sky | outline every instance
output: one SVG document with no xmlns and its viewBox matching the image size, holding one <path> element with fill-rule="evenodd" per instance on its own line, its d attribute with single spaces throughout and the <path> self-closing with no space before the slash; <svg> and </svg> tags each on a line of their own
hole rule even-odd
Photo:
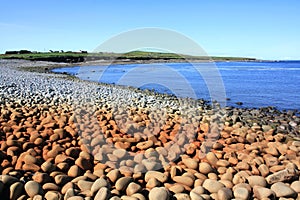
<svg viewBox="0 0 300 200">
<path fill-rule="evenodd" d="M 260 59 L 275 59 L 300 60 L 300 0 L 225 0 L 145 0 L 86 0 L 82 1 L 66 0 L 25 0 L 0 0 L 0 53 L 10 50 L 28 49 L 33 51 L 66 50 L 76 51 L 83 50 L 93 51 L 98 46 L 110 38 L 123 32 L 139 28 L 153 27 L 175 31 L 188 37 L 194 41 L 204 49 L 209 56 L 231 56 L 254 57 Z"/>
</svg>

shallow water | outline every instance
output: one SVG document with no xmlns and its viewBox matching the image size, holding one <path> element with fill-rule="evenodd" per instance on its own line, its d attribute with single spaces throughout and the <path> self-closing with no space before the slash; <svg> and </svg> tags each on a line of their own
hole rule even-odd
<svg viewBox="0 0 300 200">
<path fill-rule="evenodd" d="M 242 107 L 256 108 L 261 107 L 273 106 L 281 110 L 288 109 L 286 110 L 295 109 L 300 110 L 300 61 L 282 61 L 278 62 L 228 62 L 206 63 L 174 63 L 152 64 L 138 64 L 99 66 L 90 66 L 54 69 L 54 72 L 60 73 L 65 72 L 85 80 L 138 87 L 142 89 L 153 89 L 158 92 L 163 93 L 171 93 L 181 97 L 186 97 L 199 98 L 211 101 L 215 99 L 220 101 L 225 98 L 231 98 L 225 103 L 230 106 L 237 106 L 235 102 L 243 102 Z"/>
</svg>

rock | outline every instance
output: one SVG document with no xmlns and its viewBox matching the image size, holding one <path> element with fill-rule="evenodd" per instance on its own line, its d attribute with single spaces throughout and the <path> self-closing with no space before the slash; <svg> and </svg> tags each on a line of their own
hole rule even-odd
<svg viewBox="0 0 300 200">
<path fill-rule="evenodd" d="M 48 191 L 45 195 L 45 199 L 48 200 L 63 200 L 63 197 L 59 192 L 55 191 Z"/>
<path fill-rule="evenodd" d="M 121 177 L 121 174 L 119 170 L 117 169 L 113 169 L 115 170 L 110 170 L 112 171 L 108 172 L 106 176 L 109 178 L 112 183 L 115 183 L 117 180 L 118 179 Z"/>
<path fill-rule="evenodd" d="M 141 191 L 142 189 L 142 187 L 140 185 L 133 182 L 132 182 L 127 186 L 126 193 L 129 197 L 130 196 Z"/>
<path fill-rule="evenodd" d="M 200 173 L 207 174 L 213 172 L 213 169 L 210 164 L 209 164 L 205 162 L 201 162 L 200 164 L 199 162 L 199 171 Z"/>
<path fill-rule="evenodd" d="M 294 181 L 291 185 L 290 187 L 298 193 L 300 193 L 300 181 Z"/>
<path fill-rule="evenodd" d="M 192 187 L 194 183 L 194 181 L 191 177 L 185 176 L 177 176 L 173 177 L 173 180 L 178 183 L 181 184 L 185 185 L 189 187 Z"/>
<path fill-rule="evenodd" d="M 151 189 L 149 193 L 149 200 L 169 200 L 169 193 L 167 189 L 163 187 L 156 187 L 152 189 Z"/>
<path fill-rule="evenodd" d="M 234 196 L 236 199 L 247 200 L 249 199 L 250 193 L 246 188 L 242 187 L 239 187 L 235 189 L 234 192 Z"/>
<path fill-rule="evenodd" d="M 204 200 L 204 198 L 200 197 L 202 196 L 196 193 L 191 191 L 190 194 L 190 196 L 191 200 Z"/>
<path fill-rule="evenodd" d="M 216 180 L 206 179 L 203 183 L 203 187 L 211 193 L 216 193 L 221 189 L 224 187 L 225 187 L 224 184 L 221 183 Z"/>
<path fill-rule="evenodd" d="M 122 191 L 126 190 L 126 189 L 130 182 L 131 182 L 134 180 L 130 177 L 123 177 L 119 179 L 116 181 L 116 182 L 115 186 L 118 191 Z"/>
<path fill-rule="evenodd" d="M 153 146 L 154 144 L 152 140 L 148 140 L 146 141 L 137 143 L 136 146 L 138 149 L 145 150 Z"/>
<path fill-rule="evenodd" d="M 283 197 L 292 198 L 296 198 L 298 194 L 297 193 L 297 192 L 285 184 L 281 182 L 276 182 L 278 183 L 274 183 L 271 187 L 271 190 L 275 192 L 277 198 L 278 197 Z"/>
<path fill-rule="evenodd" d="M 63 174 L 58 174 L 60 175 L 56 175 L 54 178 L 56 184 L 62 186 L 71 181 L 71 177 L 68 176 Z"/>
<path fill-rule="evenodd" d="M 162 185 L 162 183 L 155 178 L 150 178 L 147 183 L 146 186 L 146 188 L 153 189 L 151 188 L 157 187 Z"/>
<path fill-rule="evenodd" d="M 75 196 L 75 192 L 73 188 L 69 188 L 64 194 L 63 192 L 64 196 L 64 200 L 66 200 L 74 196 Z"/>
<path fill-rule="evenodd" d="M 54 171 L 56 167 L 51 162 L 47 161 L 45 162 L 41 165 L 41 169 L 45 172 L 48 173 Z"/>
<path fill-rule="evenodd" d="M 83 171 L 84 169 L 84 171 L 93 169 L 93 163 L 89 160 L 85 158 L 81 157 L 80 156 L 77 160 L 76 158 L 75 164 L 81 168 Z"/>
<path fill-rule="evenodd" d="M 69 168 L 71 169 L 69 169 L 67 174 L 69 175 L 67 176 L 73 177 L 77 177 L 81 175 L 82 174 L 81 171 L 82 171 L 81 168 L 80 168 L 76 165 L 74 165 Z"/>
<path fill-rule="evenodd" d="M 275 197 L 275 194 L 271 189 L 259 186 L 254 186 L 253 191 L 255 197 L 259 199 L 267 198 L 272 199 L 276 198 Z"/>
<path fill-rule="evenodd" d="M 83 180 L 79 180 L 77 184 L 80 190 L 83 191 L 91 190 L 91 188 L 94 183 L 94 182 Z"/>
<path fill-rule="evenodd" d="M 298 172 L 296 169 L 292 169 L 288 168 L 283 170 L 282 170 L 270 175 L 267 178 L 266 176 L 266 180 L 268 184 L 272 184 L 278 182 L 283 182 L 288 181 L 293 179 L 297 179 L 299 177 Z"/>
<path fill-rule="evenodd" d="M 84 200 L 84 198 L 80 196 L 72 196 L 66 199 L 64 200 Z"/>
<path fill-rule="evenodd" d="M 174 185 L 169 188 L 168 187 L 169 191 L 170 191 L 174 193 L 174 194 L 178 193 L 182 193 L 185 189 L 183 185 L 179 184 L 176 184 Z"/>
<path fill-rule="evenodd" d="M 60 189 L 60 187 L 53 183 L 45 183 L 42 187 L 43 190 L 48 191 L 59 191 Z"/>
<path fill-rule="evenodd" d="M 98 200 L 106 200 L 110 198 L 110 191 L 107 189 L 109 188 L 103 187 L 102 188 L 101 187 L 95 196 L 95 198 L 93 199 Z"/>
<path fill-rule="evenodd" d="M 145 196 L 141 195 L 143 194 L 137 193 L 135 194 L 134 194 L 130 197 L 134 197 L 138 199 L 139 200 L 146 200 Z"/>
<path fill-rule="evenodd" d="M 218 193 L 218 200 L 229 200 L 233 198 L 233 195 L 231 190 L 227 188 L 222 188 L 218 191 L 217 195 Z"/>
<path fill-rule="evenodd" d="M 204 187 L 200 186 L 197 186 L 195 187 L 190 191 L 196 193 L 200 195 L 205 193 L 205 191 Z"/>
<path fill-rule="evenodd" d="M 261 176 L 266 177 L 269 173 L 269 169 L 265 164 L 261 164 L 258 168 L 259 172 L 260 172 Z"/>
<path fill-rule="evenodd" d="M 182 161 L 187 168 L 192 169 L 197 169 L 198 167 L 198 161 L 195 160 L 191 158 L 182 158 Z"/>
<path fill-rule="evenodd" d="M 127 151 L 123 149 L 117 149 L 113 151 L 113 155 L 120 159 L 124 158 L 127 154 Z"/>
<path fill-rule="evenodd" d="M 41 196 L 43 193 L 43 191 L 39 183 L 38 183 L 34 181 L 29 181 L 25 184 L 25 188 L 24 186 L 26 192 L 28 196 L 32 198 L 36 195 L 40 194 Z"/>
<path fill-rule="evenodd" d="M 100 188 L 105 187 L 106 187 L 110 184 L 105 179 L 101 177 L 102 178 L 98 178 L 93 184 L 91 188 L 91 191 L 94 195 Z"/>
<path fill-rule="evenodd" d="M 36 172 L 32 178 L 33 180 L 41 184 L 49 182 L 51 182 L 51 177 L 46 173 Z"/>
<path fill-rule="evenodd" d="M 266 187 L 267 185 L 267 183 L 264 177 L 260 176 L 249 176 L 247 179 L 250 186 L 252 187 L 257 186 Z"/>
<path fill-rule="evenodd" d="M 24 185 L 20 182 L 15 182 L 17 183 L 13 183 L 10 187 L 10 199 L 13 200 L 17 200 L 23 193 Z M 0 195 L 2 191 L 3 190 L 0 190 Z"/>
<path fill-rule="evenodd" d="M 191 200 L 190 196 L 188 194 L 182 193 L 178 193 L 173 196 L 177 199 L 175 200 Z"/>
<path fill-rule="evenodd" d="M 218 158 L 213 152 L 208 152 L 206 156 L 206 158 L 211 165 L 213 166 L 217 166 L 217 163 L 219 159 Z"/>
<path fill-rule="evenodd" d="M 156 171 L 148 171 L 145 175 L 145 181 L 147 182 L 150 180 L 148 179 L 154 178 L 161 182 L 161 183 L 165 183 L 168 179 L 168 178 L 164 173 Z"/>
<path fill-rule="evenodd" d="M 5 186 L 9 186 L 13 184 L 14 183 L 18 182 L 19 180 L 16 178 L 12 176 L 8 175 L 0 175 L 0 181 L 2 181 L 2 182 Z"/>
</svg>

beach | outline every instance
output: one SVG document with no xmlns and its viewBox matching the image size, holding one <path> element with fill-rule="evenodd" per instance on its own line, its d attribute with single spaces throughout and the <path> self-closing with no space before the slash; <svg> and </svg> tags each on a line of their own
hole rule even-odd
<svg viewBox="0 0 300 200">
<path fill-rule="evenodd" d="M 85 81 L 62 74 L 49 73 L 49 69 L 57 68 L 57 63 L 16 60 L 0 60 L 0 138 L 0 162 L 0 193 L 3 199 L 67 199 L 71 200 L 88 199 L 125 199 L 151 200 L 178 199 L 189 199 L 193 200 L 210 199 L 300 199 L 300 117 L 293 111 L 282 112 L 270 107 L 257 109 L 226 107 L 222 107 L 217 103 L 211 105 L 202 100 L 197 100 L 155 93 L 150 91 L 144 91 L 131 87 L 111 85 Z"/>
</svg>

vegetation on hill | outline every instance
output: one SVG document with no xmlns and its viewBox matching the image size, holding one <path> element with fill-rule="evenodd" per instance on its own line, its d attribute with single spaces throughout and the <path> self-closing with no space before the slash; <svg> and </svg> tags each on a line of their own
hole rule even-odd
<svg viewBox="0 0 300 200">
<path fill-rule="evenodd" d="M 19 51 L 9 51 L 4 54 L 0 54 L 0 59 L 22 59 L 36 61 L 43 61 L 64 62 L 71 63 L 88 61 L 95 60 L 134 60 L 176 60 L 190 59 L 197 60 L 203 60 L 226 61 L 251 61 L 255 60 L 254 58 L 232 57 L 215 57 L 195 56 L 183 55 L 172 53 L 151 52 L 141 51 L 134 51 L 122 54 L 120 53 L 110 53 L 106 52 L 92 53 L 87 53 L 86 51 L 76 52 L 33 52 L 23 50 Z"/>
</svg>

